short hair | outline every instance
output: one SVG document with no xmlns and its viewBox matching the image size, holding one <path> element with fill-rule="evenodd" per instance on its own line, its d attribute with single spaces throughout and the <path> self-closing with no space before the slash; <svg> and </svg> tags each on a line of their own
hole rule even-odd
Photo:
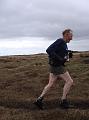
<svg viewBox="0 0 89 120">
<path fill-rule="evenodd" d="M 70 32 L 72 33 L 72 30 L 70 29 L 66 29 L 62 32 L 63 36 L 67 33 L 71 33 Z"/>
</svg>

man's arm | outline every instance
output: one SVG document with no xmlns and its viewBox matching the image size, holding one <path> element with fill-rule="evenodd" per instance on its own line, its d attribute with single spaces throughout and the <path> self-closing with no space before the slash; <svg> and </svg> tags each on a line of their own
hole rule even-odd
<svg viewBox="0 0 89 120">
<path fill-rule="evenodd" d="M 65 61 L 64 60 L 64 58 L 63 58 L 55 53 L 56 52 L 52 52 L 50 56 L 51 58 L 56 59 L 61 62 Z"/>
</svg>

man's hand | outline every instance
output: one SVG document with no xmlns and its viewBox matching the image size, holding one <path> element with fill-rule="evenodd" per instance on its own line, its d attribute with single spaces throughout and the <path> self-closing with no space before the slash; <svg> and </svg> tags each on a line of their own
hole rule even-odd
<svg viewBox="0 0 89 120">
<path fill-rule="evenodd" d="M 74 57 L 73 56 L 73 51 L 70 50 L 68 51 L 69 57 L 70 58 Z"/>
</svg>

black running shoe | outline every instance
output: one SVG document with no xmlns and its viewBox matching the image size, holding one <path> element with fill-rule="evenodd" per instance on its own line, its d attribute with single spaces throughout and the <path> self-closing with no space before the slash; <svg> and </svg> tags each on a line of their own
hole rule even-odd
<svg viewBox="0 0 89 120">
<path fill-rule="evenodd" d="M 64 109 L 68 109 L 69 108 L 69 104 L 67 100 L 65 99 L 63 100 L 61 100 L 60 103 L 60 107 Z"/>
<path fill-rule="evenodd" d="M 40 109 L 43 110 L 43 104 L 42 100 L 38 99 L 33 103 Z"/>
</svg>

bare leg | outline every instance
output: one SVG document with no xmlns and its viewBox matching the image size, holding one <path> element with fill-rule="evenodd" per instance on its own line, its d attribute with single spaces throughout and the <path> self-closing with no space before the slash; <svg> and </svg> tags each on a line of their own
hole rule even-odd
<svg viewBox="0 0 89 120">
<path fill-rule="evenodd" d="M 62 99 L 66 99 L 67 95 L 68 94 L 70 89 L 73 84 L 73 81 L 70 75 L 69 76 L 69 72 L 65 72 L 65 73 L 58 76 L 61 78 L 65 81 L 65 84 L 63 90 L 63 94 Z"/>
<path fill-rule="evenodd" d="M 57 75 L 56 77 L 53 73 L 50 73 L 49 78 L 49 82 L 45 87 L 43 90 L 42 95 L 41 93 L 40 97 L 43 97 L 50 89 L 54 84 L 57 79 Z"/>
</svg>

